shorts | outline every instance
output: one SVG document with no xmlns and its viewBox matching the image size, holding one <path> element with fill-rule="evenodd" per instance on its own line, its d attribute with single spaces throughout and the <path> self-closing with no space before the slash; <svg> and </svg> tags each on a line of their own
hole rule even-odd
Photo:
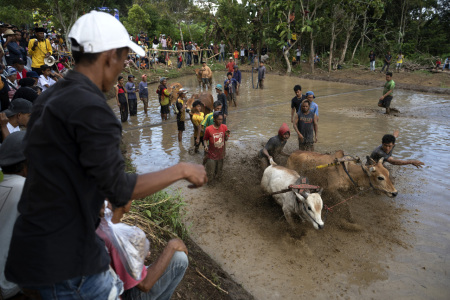
<svg viewBox="0 0 450 300">
<path fill-rule="evenodd" d="M 205 169 L 207 174 L 208 179 L 211 180 L 215 178 L 219 178 L 222 174 L 223 166 L 223 159 L 217 160 L 213 160 L 208 158 L 205 165 Z"/>
<path fill-rule="evenodd" d="M 203 84 L 207 84 L 206 85 L 210 83 L 209 80 L 209 78 L 202 78 L 202 80 Z"/>
<path fill-rule="evenodd" d="M 161 114 L 168 114 L 170 113 L 169 104 L 165 105 L 161 105 Z"/>
<path fill-rule="evenodd" d="M 392 100 L 393 98 L 394 97 L 389 95 L 387 96 L 382 100 L 379 100 L 378 104 L 380 104 L 385 108 L 389 108 Z"/>
<path fill-rule="evenodd" d="M 314 143 L 312 142 L 307 142 L 303 141 L 299 138 L 298 140 L 299 144 L 299 150 L 304 151 L 314 151 Z"/>
<path fill-rule="evenodd" d="M 397 63 L 396 66 L 397 68 L 401 68 L 402 64 L 403 63 Z"/>
<path fill-rule="evenodd" d="M 185 121 L 181 121 L 177 120 L 177 125 L 178 131 L 185 131 Z"/>
</svg>

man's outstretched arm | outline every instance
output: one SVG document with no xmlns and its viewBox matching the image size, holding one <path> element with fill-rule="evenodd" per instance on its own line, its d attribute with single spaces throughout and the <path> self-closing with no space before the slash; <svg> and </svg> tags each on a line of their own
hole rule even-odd
<svg viewBox="0 0 450 300">
<path fill-rule="evenodd" d="M 386 161 L 394 165 L 413 165 L 418 168 L 421 168 L 424 164 L 424 163 L 418 160 L 410 159 L 412 160 L 405 160 L 395 159 L 391 157 L 389 157 Z"/>
</svg>

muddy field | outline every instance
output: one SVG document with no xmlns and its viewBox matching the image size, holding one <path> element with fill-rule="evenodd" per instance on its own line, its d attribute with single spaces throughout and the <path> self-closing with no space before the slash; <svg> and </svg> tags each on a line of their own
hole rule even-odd
<svg viewBox="0 0 450 300">
<path fill-rule="evenodd" d="M 227 156 L 222 180 L 197 190 L 189 190 L 183 181 L 174 186 L 182 191 L 188 205 L 189 214 L 186 221 L 191 227 L 191 238 L 240 284 L 257 299 L 386 299 L 449 299 L 450 239 L 447 228 L 450 212 L 447 194 L 450 186 L 449 167 L 449 129 L 450 97 L 441 95 L 421 94 L 396 89 L 392 105 L 401 111 L 395 116 L 386 116 L 375 106 L 382 90 L 376 86 L 361 86 L 288 77 L 268 76 L 265 90 L 251 90 L 251 74 L 243 74 L 244 81 L 237 108 L 231 108 L 227 122 L 232 135 L 227 145 Z M 303 92 L 314 90 L 320 110 L 319 140 L 315 150 L 323 153 L 342 149 L 348 154 L 365 157 L 380 143 L 382 135 L 400 128 L 400 135 L 393 155 L 399 158 L 416 158 L 425 162 L 426 168 L 418 170 L 411 166 L 389 168 L 400 195 L 394 199 L 369 191 L 337 207 L 326 216 L 325 228 L 317 232 L 310 223 L 298 223 L 298 231 L 289 231 L 281 209 L 268 197 L 263 195 L 260 187 L 261 171 L 258 167 L 256 154 L 267 139 L 276 134 L 281 123 L 286 122 L 293 129 L 290 120 L 290 100 L 293 96 L 293 86 L 299 83 L 303 86 Z M 124 139 L 138 172 L 154 171 L 174 164 L 180 161 L 201 162 L 202 154 L 192 155 L 192 125 L 188 121 L 182 144 L 177 142 L 175 117 L 162 124 L 158 115 L 156 97 L 150 93 L 151 100 L 149 117 L 144 115 L 140 105 L 138 115 L 124 125 Z M 177 80 L 194 93 L 196 89 L 195 78 L 187 77 Z M 296 137 L 294 133 L 286 146 L 287 153 L 296 150 Z M 325 203 L 331 205 L 336 202 L 325 190 L 323 197 Z M 222 74 L 215 73 L 214 83 L 222 83 Z M 348 221 L 348 209 L 352 215 L 354 223 Z"/>
</svg>

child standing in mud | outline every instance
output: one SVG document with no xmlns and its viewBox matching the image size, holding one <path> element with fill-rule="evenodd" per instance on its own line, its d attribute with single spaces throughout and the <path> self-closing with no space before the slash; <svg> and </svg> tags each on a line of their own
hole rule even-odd
<svg viewBox="0 0 450 300">
<path fill-rule="evenodd" d="M 231 102 L 233 102 L 235 107 L 237 106 L 236 97 L 236 92 L 239 86 L 239 82 L 236 79 L 232 78 L 233 73 L 229 72 L 227 74 L 227 79 L 225 79 L 224 84 L 224 86 L 228 93 L 227 98 L 228 101 L 231 105 Z"/>
<path fill-rule="evenodd" d="M 202 104 L 200 100 L 196 100 L 193 104 L 193 113 L 191 117 L 194 128 L 194 141 L 195 153 L 198 153 L 200 144 L 204 146 L 203 137 L 203 133 L 201 129 L 201 124 L 204 118 L 204 113 L 200 110 L 202 110 Z"/>
<path fill-rule="evenodd" d="M 184 130 L 185 132 L 185 123 L 186 103 L 186 96 L 187 90 L 183 88 L 181 88 L 178 92 L 178 96 L 176 104 L 177 114 L 177 121 L 178 137 L 178 141 L 181 142 L 182 140 L 182 134 Z"/>
<path fill-rule="evenodd" d="M 379 98 L 378 106 L 386 108 L 386 114 L 389 114 L 391 109 L 390 110 L 390 105 L 393 98 L 393 91 L 395 87 L 395 83 L 392 79 L 392 72 L 387 72 L 386 75 L 386 82 L 384 86 L 383 92 L 383 96 Z"/>
<path fill-rule="evenodd" d="M 214 124 L 206 128 L 205 132 L 204 139 L 206 143 L 205 149 L 206 153 L 206 162 L 205 167 L 209 181 L 210 183 L 213 179 L 217 179 L 221 175 L 223 167 L 223 162 L 225 154 L 225 143 L 228 139 L 230 132 L 225 124 L 222 124 L 223 120 L 223 115 L 219 112 L 214 112 L 213 114 Z"/>
</svg>

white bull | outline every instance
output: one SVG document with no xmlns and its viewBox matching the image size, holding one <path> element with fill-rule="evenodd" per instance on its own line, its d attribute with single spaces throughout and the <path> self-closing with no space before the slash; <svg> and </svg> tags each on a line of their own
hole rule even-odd
<svg viewBox="0 0 450 300">
<path fill-rule="evenodd" d="M 273 195 L 273 197 L 277 203 L 281 206 L 287 221 L 293 228 L 294 226 L 293 213 L 297 214 L 303 221 L 307 220 L 313 225 L 315 229 L 323 229 L 324 223 L 321 218 L 321 213 L 323 206 L 323 202 L 321 196 L 322 189 L 317 193 L 310 193 L 304 192 L 300 194 L 294 191 L 287 192 Z M 300 177 L 300 175 L 295 171 L 278 165 L 270 158 L 270 166 L 265 169 L 261 183 L 261 186 L 265 192 L 271 194 L 285 189 L 292 185 L 296 184 Z"/>
</svg>

